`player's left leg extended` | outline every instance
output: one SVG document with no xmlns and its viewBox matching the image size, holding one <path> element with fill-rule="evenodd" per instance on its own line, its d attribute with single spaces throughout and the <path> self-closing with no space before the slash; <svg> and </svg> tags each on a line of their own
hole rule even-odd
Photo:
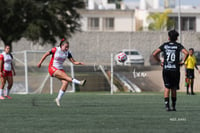
<svg viewBox="0 0 200 133">
<path fill-rule="evenodd" d="M 61 80 L 66 80 L 66 81 L 74 83 L 80 85 L 84 86 L 86 82 L 86 80 L 79 81 L 79 80 L 69 77 L 66 73 L 61 70 L 58 70 L 54 72 L 54 76 Z"/>
</svg>

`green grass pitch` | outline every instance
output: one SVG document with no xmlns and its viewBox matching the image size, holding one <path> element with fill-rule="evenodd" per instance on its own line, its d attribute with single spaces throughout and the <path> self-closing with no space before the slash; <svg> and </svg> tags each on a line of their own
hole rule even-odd
<svg viewBox="0 0 200 133">
<path fill-rule="evenodd" d="M 57 107 L 53 101 L 56 95 L 40 94 L 42 95 L 12 95 L 13 99 L 0 101 L 0 132 L 3 133 L 181 133 L 185 132 L 200 133 L 200 94 L 198 93 L 194 96 L 188 96 L 183 93 L 178 93 L 177 110 L 176 112 L 166 112 L 164 108 L 163 97 L 163 93 L 142 93 L 138 94 L 128 93 L 122 93 L 111 95 L 108 93 L 80 93 L 65 94 L 61 102 L 62 107 Z"/>
</svg>

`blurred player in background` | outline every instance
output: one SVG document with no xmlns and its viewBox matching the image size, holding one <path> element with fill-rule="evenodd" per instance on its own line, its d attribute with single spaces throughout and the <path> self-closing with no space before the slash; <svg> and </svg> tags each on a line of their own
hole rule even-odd
<svg viewBox="0 0 200 133">
<path fill-rule="evenodd" d="M 13 98 L 9 96 L 9 94 L 13 84 L 13 75 L 15 75 L 15 70 L 12 63 L 13 57 L 10 52 L 10 46 L 8 45 L 6 45 L 4 49 L 4 51 L 1 55 L 0 53 L 0 76 L 1 80 L 0 91 L 0 100 L 4 100 L 6 98 L 11 99 Z M 6 83 L 7 80 L 8 85 L 6 89 L 4 94 L 3 95 L 3 90 Z"/>
<path fill-rule="evenodd" d="M 163 44 L 157 49 L 155 51 L 153 54 L 156 60 L 160 62 L 160 58 L 158 58 L 158 54 L 162 51 L 164 56 L 164 60 L 165 61 L 161 62 L 161 66 L 163 66 L 163 72 L 162 72 L 164 84 L 165 86 L 164 96 L 165 106 L 167 111 L 171 111 L 169 101 L 170 90 L 171 91 L 172 109 L 172 111 L 176 111 L 176 107 L 177 93 L 176 91 L 179 89 L 180 73 L 180 65 L 182 64 L 184 64 L 180 62 L 180 52 L 184 53 L 185 56 L 184 57 L 183 61 L 185 61 L 188 55 L 188 51 L 182 46 L 182 44 L 176 42 L 177 38 L 178 38 L 179 34 L 176 30 L 172 30 L 168 32 L 169 40 L 170 41 Z"/>
<path fill-rule="evenodd" d="M 200 71 L 197 66 L 196 63 L 196 57 L 192 54 L 194 54 L 194 50 L 195 49 L 191 48 L 189 50 L 189 55 L 186 61 L 185 60 L 186 75 L 186 87 L 188 96 L 190 94 L 189 91 L 189 86 L 191 89 L 191 95 L 194 95 L 195 94 L 193 90 L 194 80 L 194 76 L 195 78 L 194 73 L 194 68 L 196 68 L 196 71 L 197 69 L 200 74 Z"/>
<path fill-rule="evenodd" d="M 59 79 L 62 83 L 62 85 L 59 91 L 57 98 L 56 97 L 55 101 L 58 107 L 59 105 L 60 107 L 60 101 L 66 90 L 68 86 L 68 83 L 71 82 L 76 84 L 81 85 L 83 86 L 86 82 L 86 80 L 79 81 L 79 80 L 69 77 L 63 69 L 63 65 L 64 61 L 68 58 L 73 64 L 78 65 L 84 65 L 84 63 L 80 62 L 74 60 L 70 51 L 69 50 L 69 42 L 67 40 L 63 39 L 62 39 L 59 47 L 55 47 L 53 48 L 49 51 L 44 54 L 37 66 L 40 68 L 42 63 L 46 58 L 47 56 L 52 55 L 48 70 L 50 75 Z"/>
</svg>

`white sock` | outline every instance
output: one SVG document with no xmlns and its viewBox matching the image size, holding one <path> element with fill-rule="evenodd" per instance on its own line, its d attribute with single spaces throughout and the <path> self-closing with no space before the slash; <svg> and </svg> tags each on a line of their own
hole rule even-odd
<svg viewBox="0 0 200 133">
<path fill-rule="evenodd" d="M 7 96 L 9 96 L 10 89 L 6 88 L 5 91 L 4 95 Z"/>
<path fill-rule="evenodd" d="M 3 89 L 0 89 L 0 96 L 3 96 Z"/>
<path fill-rule="evenodd" d="M 65 92 L 64 91 L 60 89 L 58 94 L 57 99 L 60 100 L 64 94 Z"/>
<path fill-rule="evenodd" d="M 73 79 L 72 82 L 73 83 L 80 85 L 80 81 L 76 79 Z"/>
</svg>

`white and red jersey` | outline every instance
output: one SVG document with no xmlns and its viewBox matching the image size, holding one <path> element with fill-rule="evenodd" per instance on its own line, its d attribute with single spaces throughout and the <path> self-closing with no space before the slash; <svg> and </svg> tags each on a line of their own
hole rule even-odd
<svg viewBox="0 0 200 133">
<path fill-rule="evenodd" d="M 52 56 L 49 66 L 50 68 L 52 66 L 58 69 L 63 69 L 63 64 L 67 57 L 68 58 L 72 58 L 71 52 L 69 51 L 62 51 L 60 47 L 56 47 L 52 48 L 50 52 L 52 55 Z"/>
<path fill-rule="evenodd" d="M 1 70 L 6 71 L 11 71 L 12 69 L 12 58 L 11 54 L 6 54 L 4 51 L 1 55 L 0 53 L 0 60 L 4 61 L 3 62 L 3 69 Z"/>
</svg>

